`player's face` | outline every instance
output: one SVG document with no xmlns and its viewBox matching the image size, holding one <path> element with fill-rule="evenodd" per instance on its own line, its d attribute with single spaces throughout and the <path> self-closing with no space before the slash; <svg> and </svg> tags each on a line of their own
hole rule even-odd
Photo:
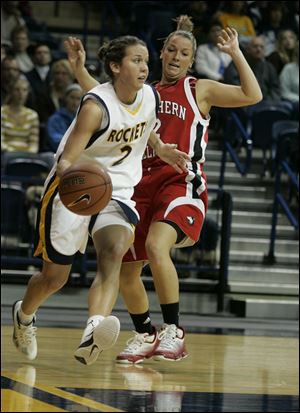
<svg viewBox="0 0 300 413">
<path fill-rule="evenodd" d="M 193 61 L 193 50 L 191 41 L 187 38 L 180 35 L 176 35 L 171 37 L 167 44 L 164 47 L 161 53 L 163 76 L 167 81 L 175 81 L 185 76 Z"/>
<path fill-rule="evenodd" d="M 147 48 L 141 45 L 135 45 L 127 47 L 125 56 L 122 61 L 122 63 L 119 67 L 119 74 L 118 79 L 121 83 L 134 90 L 138 90 L 141 89 L 147 78 L 149 73 L 148 64 L 149 56 Z"/>
</svg>

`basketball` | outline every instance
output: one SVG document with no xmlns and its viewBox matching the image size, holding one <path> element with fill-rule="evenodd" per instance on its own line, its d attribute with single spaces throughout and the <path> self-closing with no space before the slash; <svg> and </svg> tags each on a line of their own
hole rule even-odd
<svg viewBox="0 0 300 413">
<path fill-rule="evenodd" d="M 66 207 L 75 214 L 87 216 L 96 214 L 106 207 L 111 198 L 112 192 L 112 184 L 111 179 L 104 167 L 94 163 L 82 162 L 67 168 L 61 176 L 58 189 L 61 200 L 65 207 Z"/>
</svg>

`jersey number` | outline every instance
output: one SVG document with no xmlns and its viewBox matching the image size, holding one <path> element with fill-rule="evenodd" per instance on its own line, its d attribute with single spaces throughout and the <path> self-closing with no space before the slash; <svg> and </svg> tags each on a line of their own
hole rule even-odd
<svg viewBox="0 0 300 413">
<path fill-rule="evenodd" d="M 125 152 L 125 155 L 120 159 L 112 164 L 112 166 L 118 165 L 122 163 L 127 156 L 131 153 L 132 149 L 132 147 L 128 145 L 123 147 L 120 150 L 122 153 Z"/>
</svg>

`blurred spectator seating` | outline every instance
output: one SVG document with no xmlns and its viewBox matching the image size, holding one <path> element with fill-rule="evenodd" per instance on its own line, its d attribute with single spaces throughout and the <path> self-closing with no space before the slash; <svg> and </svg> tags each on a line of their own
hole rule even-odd
<svg viewBox="0 0 300 413">
<path fill-rule="evenodd" d="M 285 65 L 280 75 L 280 85 L 281 89 L 282 99 L 291 104 L 293 108 L 293 112 L 292 116 L 294 120 L 299 120 L 299 53 L 298 48 L 295 57 L 295 61 Z"/>
<path fill-rule="evenodd" d="M 226 68 L 230 63 L 232 59 L 228 54 L 219 51 L 217 44 L 219 41 L 219 35 L 221 34 L 222 28 L 221 24 L 216 21 L 211 23 L 209 29 L 208 38 L 208 42 L 203 44 L 199 45 L 196 51 L 194 66 L 195 73 L 196 77 L 202 78 L 206 78 L 219 81 L 223 81 L 224 77 L 224 73 Z"/>
<path fill-rule="evenodd" d="M 294 173 L 299 173 L 299 122 L 291 120 L 283 120 L 281 121 L 276 121 L 272 126 L 272 154 L 273 162 L 276 163 L 282 159 L 288 159 L 291 167 Z M 287 144 L 285 148 L 285 141 Z"/>
<path fill-rule="evenodd" d="M 11 44 L 11 33 L 15 27 L 21 25 L 25 26 L 26 25 L 25 21 L 21 15 L 21 13 L 18 7 L 19 1 L 1 1 L 1 42 L 6 42 L 7 44 Z"/>
<path fill-rule="evenodd" d="M 37 153 L 39 149 L 39 121 L 37 112 L 25 106 L 29 91 L 29 82 L 25 79 L 19 78 L 11 86 L 10 91 L 6 97 L 6 103 L 1 108 L 1 152 L 6 151 L 20 151 Z"/>
<path fill-rule="evenodd" d="M 11 40 L 12 48 L 11 50 L 14 57 L 17 61 L 20 70 L 24 73 L 28 72 L 33 69 L 33 62 L 27 51 L 27 49 L 30 43 L 29 38 L 29 34 L 27 28 L 24 26 L 16 26 L 13 30 L 11 34 Z"/>
<path fill-rule="evenodd" d="M 288 63 L 295 61 L 296 53 L 298 53 L 298 49 L 299 45 L 296 33 L 290 30 L 281 30 L 278 35 L 276 44 L 276 48 L 268 57 L 267 55 L 267 60 L 272 63 L 275 68 L 278 75 L 280 74 L 284 66 Z"/>
<path fill-rule="evenodd" d="M 73 83 L 67 87 L 65 91 L 64 102 L 63 107 L 60 108 L 49 117 L 47 124 L 47 146 L 51 151 L 56 152 L 57 148 L 63 136 L 69 127 L 73 120 L 76 114 L 83 92 L 79 84 Z"/>
<path fill-rule="evenodd" d="M 247 14 L 247 1 L 223 1 L 220 9 L 214 16 L 214 18 L 218 19 L 224 28 L 229 27 L 235 28 L 239 35 L 239 42 L 243 48 L 256 34 L 255 28 L 251 19 Z"/>
<path fill-rule="evenodd" d="M 22 240 L 23 229 L 26 218 L 25 209 L 25 191 L 22 187 L 22 185 L 17 183 L 9 184 L 1 182 L 1 249 L 4 249 L 18 246 Z"/>
<path fill-rule="evenodd" d="M 272 132 L 273 124 L 278 121 L 289 120 L 291 119 L 291 112 L 289 108 L 283 104 L 276 104 L 267 102 L 263 102 L 250 108 L 249 115 L 248 126 L 254 146 L 260 148 L 263 153 L 263 169 L 262 174 L 264 175 L 267 170 L 270 166 L 269 162 L 272 155 L 271 151 L 273 142 L 272 139 Z M 266 155 L 269 150 L 269 157 Z"/>
<path fill-rule="evenodd" d="M 276 1 L 267 1 L 268 4 L 264 18 L 261 22 L 258 28 L 258 34 L 264 37 L 265 45 L 265 55 L 268 56 L 276 50 L 276 45 L 277 39 L 279 32 L 285 29 L 289 28 L 285 23 L 285 18 L 286 8 L 284 2 Z"/>
<path fill-rule="evenodd" d="M 52 60 L 51 53 L 50 49 L 47 44 L 41 43 L 32 46 L 30 52 L 34 64 L 34 68 L 30 71 L 25 74 L 31 86 L 33 92 L 34 100 L 34 106 L 37 111 L 39 115 L 40 122 L 43 123 L 48 119 L 49 113 L 45 108 L 47 108 L 47 103 L 50 99 L 49 94 L 49 90 L 51 78 L 50 66 Z"/>
<path fill-rule="evenodd" d="M 259 83 L 263 96 L 263 100 L 274 101 L 280 101 L 281 97 L 280 90 L 279 79 L 275 69 L 272 64 L 265 60 L 265 47 L 263 37 L 257 36 L 250 41 L 245 50 L 245 56 Z M 237 71 L 232 61 L 224 72 L 224 82 L 230 84 L 240 85 L 240 80 Z"/>
</svg>

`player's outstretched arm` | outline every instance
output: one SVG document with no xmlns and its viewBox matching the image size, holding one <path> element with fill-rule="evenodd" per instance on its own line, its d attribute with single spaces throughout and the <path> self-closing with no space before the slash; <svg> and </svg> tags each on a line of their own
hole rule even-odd
<svg viewBox="0 0 300 413">
<path fill-rule="evenodd" d="M 84 92 L 88 91 L 100 83 L 90 75 L 85 66 L 86 57 L 86 53 L 80 39 L 70 36 L 64 42 L 68 57 L 68 60 L 71 66 L 77 80 Z"/>
<path fill-rule="evenodd" d="M 198 105 L 201 111 L 205 114 L 209 112 L 211 106 L 224 107 L 229 107 L 229 108 L 246 106 L 258 103 L 262 98 L 262 92 L 255 76 L 253 72 L 239 47 L 238 36 L 237 31 L 233 28 L 228 28 L 222 30 L 222 34 L 219 38 L 218 46 L 219 50 L 230 55 L 238 71 L 241 85 L 237 86 L 229 85 L 206 79 L 198 79 L 196 87 L 196 93 Z"/>
</svg>

